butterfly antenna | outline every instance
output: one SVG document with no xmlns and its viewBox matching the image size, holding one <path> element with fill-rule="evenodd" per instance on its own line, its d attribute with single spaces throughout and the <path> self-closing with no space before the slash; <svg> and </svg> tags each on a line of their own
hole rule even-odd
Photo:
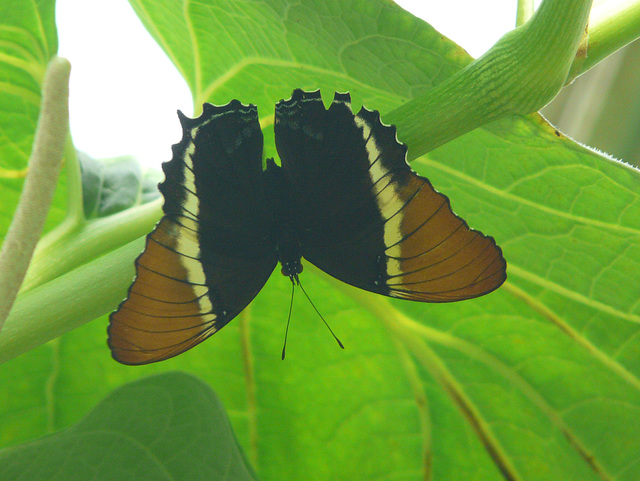
<svg viewBox="0 0 640 481">
<path fill-rule="evenodd" d="M 287 321 L 285 335 L 283 348 L 282 353 L 282 360 L 286 359 L 285 358 L 285 354 L 288 334 L 291 316 L 295 290 L 295 285 L 292 281 L 292 292 L 291 296 L 290 307 Z"/>
<path fill-rule="evenodd" d="M 342 343 L 333 331 L 327 322 L 324 318 L 320 313 L 308 295 L 305 290 L 301 283 L 298 283 L 304 294 L 316 312 L 322 320 L 338 344 L 342 349 L 344 349 L 344 345 Z"/>
</svg>

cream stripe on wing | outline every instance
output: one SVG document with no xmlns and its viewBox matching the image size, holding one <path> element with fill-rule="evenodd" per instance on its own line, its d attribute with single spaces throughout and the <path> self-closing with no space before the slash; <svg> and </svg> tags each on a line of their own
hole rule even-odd
<svg viewBox="0 0 640 481">
<path fill-rule="evenodd" d="M 181 221 L 186 228 L 180 228 L 175 231 L 175 250 L 185 255 L 180 257 L 180 262 L 183 266 L 187 274 L 187 279 L 192 285 L 195 296 L 199 298 L 198 302 L 201 313 L 209 313 L 214 310 L 208 295 L 208 289 L 206 285 L 206 277 L 201 264 L 197 259 L 201 258 L 200 244 L 196 232 L 199 226 L 194 220 L 182 217 Z M 212 120 L 211 119 L 190 130 L 191 141 L 185 150 L 183 159 L 184 165 L 183 169 L 185 193 L 185 198 L 182 204 L 182 208 L 199 218 L 200 206 L 195 180 L 193 158 L 195 151 L 195 145 L 194 141 L 200 129 Z"/>
<path fill-rule="evenodd" d="M 371 126 L 359 114 L 353 118 L 357 126 L 361 128 L 370 167 L 369 172 L 373 190 L 378 208 L 383 219 L 386 219 L 384 226 L 384 246 L 393 246 L 387 252 L 386 272 L 396 272 L 400 270 L 400 262 L 393 257 L 401 258 L 401 249 L 397 242 L 402 236 L 401 226 L 403 217 L 402 209 L 404 205 L 398 193 L 394 182 L 387 183 L 379 181 L 384 177 L 390 175 L 389 170 L 385 168 L 380 158 L 382 154 L 371 131 Z"/>
<path fill-rule="evenodd" d="M 185 255 L 180 257 L 180 262 L 183 266 L 187 274 L 187 281 L 191 283 L 196 297 L 199 297 L 200 313 L 210 313 L 214 310 L 208 295 L 209 290 L 206 286 L 206 277 L 201 264 L 198 260 L 201 256 L 200 244 L 197 234 L 199 227 L 197 222 L 186 216 L 181 216 L 180 221 L 183 227 L 175 230 L 175 250 Z M 227 112 L 214 115 L 198 125 L 189 130 L 189 136 L 191 140 L 185 150 L 183 158 L 184 194 L 184 199 L 180 207 L 198 219 L 200 212 L 200 202 L 195 180 L 193 157 L 196 149 L 195 140 L 199 132 L 206 126 L 220 117 Z"/>
<path fill-rule="evenodd" d="M 224 112 L 219 114 L 213 115 L 188 131 L 189 142 L 184 152 L 182 169 L 184 178 L 183 187 L 184 198 L 181 204 L 182 209 L 188 214 L 180 217 L 179 221 L 181 225 L 171 224 L 172 233 L 175 239 L 174 250 L 182 254 L 179 261 L 186 273 L 186 281 L 190 283 L 194 293 L 194 297 L 198 298 L 198 304 L 201 313 L 209 313 L 214 316 L 212 320 L 217 319 L 209 295 L 209 290 L 206 284 L 206 276 L 200 261 L 201 257 L 200 241 L 198 237 L 199 223 L 190 217 L 199 218 L 200 210 L 200 202 L 195 180 L 193 156 L 196 150 L 195 140 L 202 129 L 220 117 L 228 114 Z M 203 330 L 208 326 L 203 325 Z"/>
</svg>

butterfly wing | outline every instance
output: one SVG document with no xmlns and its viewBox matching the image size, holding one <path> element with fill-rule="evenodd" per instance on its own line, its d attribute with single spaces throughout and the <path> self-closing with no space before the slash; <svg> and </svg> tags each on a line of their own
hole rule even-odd
<svg viewBox="0 0 640 481">
<path fill-rule="evenodd" d="M 447 197 L 437 192 L 427 179 L 413 172 L 406 161 L 407 147 L 397 141 L 395 127 L 382 125 L 378 112 L 362 108 L 357 115 L 352 114 L 349 94 L 337 94 L 329 109 L 325 109 L 319 93 L 296 90 L 291 99 L 277 103 L 275 119 L 275 139 L 282 166 L 291 183 L 301 230 L 304 257 L 329 274 L 354 286 L 388 296 L 428 302 L 454 301 L 481 296 L 499 287 L 506 278 L 506 264 L 500 249 L 492 238 L 472 229 L 452 211 Z"/>
<path fill-rule="evenodd" d="M 221 108 L 205 104 L 202 116 L 193 120 L 180 115 L 183 131 L 182 141 L 173 146 L 173 159 L 163 165 L 166 179 L 159 187 L 165 199 L 163 217 L 152 233 L 148 235 L 145 250 L 136 261 L 136 277 L 129 291 L 128 297 L 110 317 L 108 342 L 115 359 L 126 364 L 143 364 L 162 360 L 186 351 L 219 330 L 242 310 L 257 295 L 276 265 L 275 247 L 269 231 L 270 220 L 266 211 L 262 161 L 263 140 L 255 105 L 245 106 L 234 100 Z"/>
</svg>

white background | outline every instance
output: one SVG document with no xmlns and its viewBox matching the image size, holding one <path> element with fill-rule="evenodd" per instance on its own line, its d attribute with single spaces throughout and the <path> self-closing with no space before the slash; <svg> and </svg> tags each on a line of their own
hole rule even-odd
<svg viewBox="0 0 640 481">
<path fill-rule="evenodd" d="M 57 19 L 59 39 L 59 55 L 71 60 L 71 130 L 75 146 L 96 158 L 131 154 L 137 157 L 143 164 L 157 168 L 171 157 L 170 145 L 179 141 L 181 132 L 175 111 L 179 109 L 188 115 L 192 114 L 191 96 L 186 85 L 166 56 L 144 28 L 126 0 L 95 1 L 79 0 L 57 0 Z M 399 0 L 400 5 L 425 20 L 464 48 L 474 57 L 478 57 L 515 25 L 516 0 L 446 0 Z"/>
</svg>

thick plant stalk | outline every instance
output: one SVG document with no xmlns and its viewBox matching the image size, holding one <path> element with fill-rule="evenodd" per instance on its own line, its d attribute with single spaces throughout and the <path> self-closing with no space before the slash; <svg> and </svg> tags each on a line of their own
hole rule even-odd
<svg viewBox="0 0 640 481">
<path fill-rule="evenodd" d="M 35 248 L 42 231 L 55 189 L 61 166 L 66 139 L 68 135 L 69 114 L 68 107 L 70 64 L 66 59 L 56 57 L 50 62 L 44 80 L 41 110 L 26 179 L 18 206 L 0 253 L 0 331 L 10 311 L 25 275 Z"/>
<path fill-rule="evenodd" d="M 536 112 L 550 102 L 565 84 L 586 27 L 592 0 L 545 0 L 526 24 L 506 34 L 485 54 L 454 75 L 425 93 L 384 115 L 385 122 L 396 125 L 402 141 L 411 146 L 407 159 L 412 160 L 463 134 L 488 123 L 515 114 L 525 115 Z"/>
<path fill-rule="evenodd" d="M 144 248 L 145 238 L 140 238 L 91 262 L 85 264 L 49 282 L 25 292 L 20 293 L 0 335 L 0 364 L 10 359 L 14 358 L 63 334 L 101 316 L 110 311 L 126 296 L 128 286 L 135 274 L 133 260 Z"/>
</svg>

